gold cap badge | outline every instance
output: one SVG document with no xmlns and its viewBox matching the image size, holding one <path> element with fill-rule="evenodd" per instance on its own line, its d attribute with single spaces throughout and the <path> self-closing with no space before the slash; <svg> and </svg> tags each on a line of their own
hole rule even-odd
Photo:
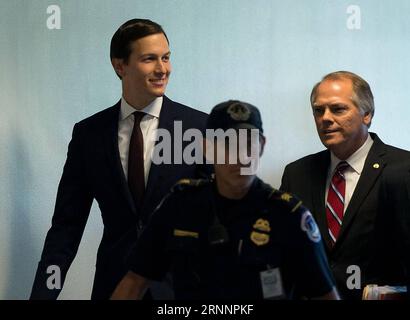
<svg viewBox="0 0 410 320">
<path fill-rule="evenodd" d="M 227 112 L 231 117 L 233 119 L 236 121 L 247 121 L 249 118 L 251 113 L 249 109 L 244 105 L 240 103 L 234 103 L 228 107 Z"/>
</svg>

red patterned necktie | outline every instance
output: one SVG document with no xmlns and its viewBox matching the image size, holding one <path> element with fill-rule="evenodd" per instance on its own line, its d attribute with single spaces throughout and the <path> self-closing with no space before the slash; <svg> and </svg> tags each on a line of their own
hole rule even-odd
<svg viewBox="0 0 410 320">
<path fill-rule="evenodd" d="M 134 112 L 134 125 L 133 130 L 131 136 L 129 148 L 128 167 L 128 184 L 134 200 L 136 205 L 141 205 L 145 189 L 144 157 L 144 144 L 142 132 L 140 127 L 140 123 L 142 119 L 146 114 L 142 112 Z"/>
<path fill-rule="evenodd" d="M 346 183 L 344 175 L 344 171 L 350 166 L 346 161 L 341 161 L 337 166 L 329 186 L 326 204 L 326 213 L 329 233 L 333 244 L 335 243 L 339 235 L 342 223 L 344 210 L 345 194 Z"/>
</svg>

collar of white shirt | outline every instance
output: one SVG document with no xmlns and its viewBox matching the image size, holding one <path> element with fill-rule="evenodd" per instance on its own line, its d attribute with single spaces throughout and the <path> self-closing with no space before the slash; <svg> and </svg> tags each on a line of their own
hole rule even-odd
<svg viewBox="0 0 410 320">
<path fill-rule="evenodd" d="M 139 111 L 143 112 L 153 117 L 158 118 L 159 118 L 160 113 L 162 106 L 163 101 L 163 97 L 162 96 L 155 99 L 148 105 Z M 120 115 L 119 119 L 120 121 L 125 119 L 135 112 L 137 110 L 127 103 L 123 96 L 121 99 Z"/>
<path fill-rule="evenodd" d="M 373 143 L 373 139 L 371 137 L 369 133 L 368 136 L 364 144 L 347 159 L 346 160 L 346 161 L 355 172 L 359 175 L 361 175 L 367 156 Z M 341 160 L 339 159 L 331 152 L 331 162 L 330 173 L 333 173 L 336 167 Z"/>
</svg>

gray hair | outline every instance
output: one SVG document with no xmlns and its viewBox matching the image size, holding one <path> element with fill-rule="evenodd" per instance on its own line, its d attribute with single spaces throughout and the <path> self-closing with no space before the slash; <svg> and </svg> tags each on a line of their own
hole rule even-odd
<svg viewBox="0 0 410 320">
<path fill-rule="evenodd" d="M 312 90 L 310 98 L 311 105 L 313 106 L 317 96 L 317 90 L 320 84 L 327 80 L 339 80 L 348 79 L 352 81 L 353 92 L 352 101 L 356 107 L 357 107 L 365 114 L 371 113 L 371 119 L 372 119 L 374 115 L 375 111 L 374 102 L 374 98 L 372 92 L 368 83 L 364 79 L 357 75 L 351 72 L 345 71 L 339 71 L 326 74 L 322 79 L 322 80 L 315 85 Z M 370 121 L 368 126 L 369 128 L 371 124 L 371 120 Z"/>
</svg>

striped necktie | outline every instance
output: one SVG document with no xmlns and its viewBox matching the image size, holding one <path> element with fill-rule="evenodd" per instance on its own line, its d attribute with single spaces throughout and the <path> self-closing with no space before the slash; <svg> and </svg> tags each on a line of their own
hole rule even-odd
<svg viewBox="0 0 410 320">
<path fill-rule="evenodd" d="M 328 227 L 329 234 L 332 240 L 333 246 L 339 235 L 342 223 L 344 211 L 345 194 L 346 182 L 344 172 L 350 165 L 345 161 L 341 161 L 337 166 L 329 186 L 326 204 L 326 212 Z"/>
</svg>

